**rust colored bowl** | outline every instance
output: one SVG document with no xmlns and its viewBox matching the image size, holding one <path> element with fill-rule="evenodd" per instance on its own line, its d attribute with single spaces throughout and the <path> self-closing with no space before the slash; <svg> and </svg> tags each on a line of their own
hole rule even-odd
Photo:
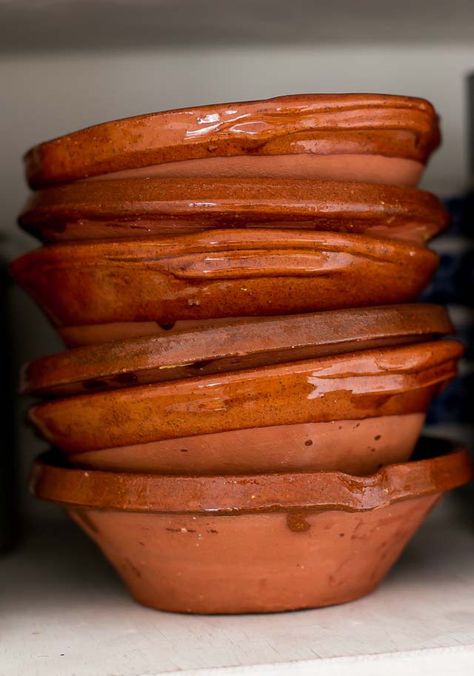
<svg viewBox="0 0 474 676">
<path fill-rule="evenodd" d="M 11 270 L 16 280 L 40 305 L 56 325 L 63 326 L 156 321 L 161 324 L 171 324 L 177 320 L 284 314 L 388 303 L 400 303 L 414 299 L 429 281 L 437 263 L 437 255 L 423 247 L 399 241 L 355 235 L 304 231 L 257 230 L 218 230 L 172 238 L 96 242 L 51 245 L 26 254 L 12 263 Z"/>
<path fill-rule="evenodd" d="M 46 457 L 35 462 L 31 488 L 37 497 L 59 503 L 99 546 L 124 581 L 133 597 L 144 605 L 163 610 L 194 613 L 224 613 L 269 612 L 331 605 L 350 601 L 369 593 L 380 583 L 422 521 L 444 492 L 466 483 L 473 477 L 468 452 L 445 441 L 431 446 L 425 441 L 418 461 L 390 466 L 364 479 L 341 473 L 325 472 L 224 477 L 172 477 L 156 475 L 115 473 L 67 468 Z"/>
<path fill-rule="evenodd" d="M 20 226 L 43 241 L 58 241 L 133 238 L 187 234 L 213 228 L 271 227 L 357 233 L 396 238 L 423 243 L 440 232 L 447 225 L 448 215 L 441 203 L 433 194 L 419 190 L 394 186 L 299 179 L 239 178 L 174 178 L 158 177 L 145 180 L 129 179 L 82 181 L 33 193 L 19 219 Z"/>
<path fill-rule="evenodd" d="M 68 454 L 69 463 L 84 469 L 176 475 L 220 475 L 301 471 L 341 471 L 360 476 L 370 474 L 389 464 L 403 462 L 410 458 L 424 424 L 425 413 L 413 413 L 373 417 L 357 420 L 342 420 L 248 428 L 112 448 Z"/>
<path fill-rule="evenodd" d="M 38 359 L 26 364 L 22 369 L 20 393 L 41 396 L 64 396 L 83 393 L 227 372 L 372 348 L 424 341 L 454 332 L 445 307 L 426 304 L 404 304 L 388 306 L 337 310 L 299 315 L 224 321 L 206 326 L 165 332 L 160 335 L 117 341 L 113 343 L 78 348 Z"/>
<path fill-rule="evenodd" d="M 25 171 L 31 187 L 38 188 L 104 175 L 110 178 L 164 176 L 258 176 L 308 178 L 329 178 L 344 181 L 358 180 L 373 183 L 416 185 L 431 153 L 439 144 L 440 136 L 436 113 L 429 102 L 416 98 L 373 94 L 311 95 L 284 96 L 260 101 L 219 104 L 155 113 L 105 123 L 70 134 L 32 148 L 25 157 Z"/>
<path fill-rule="evenodd" d="M 453 331 L 445 308 L 427 305 L 403 305 L 333 311 L 312 314 L 229 322 L 204 329 L 200 328 L 173 334 L 118 342 L 100 346 L 80 348 L 37 360 L 24 366 L 21 393 L 54 397 L 106 390 L 228 372 L 391 345 L 423 341 Z M 389 463 L 403 461 L 410 457 L 424 421 L 424 412 L 416 412 L 354 420 L 271 425 L 188 436 L 72 454 L 69 458 L 73 464 L 100 469 L 178 474 L 235 473 L 331 469 L 366 475 Z"/>
<path fill-rule="evenodd" d="M 382 348 L 246 370 L 75 396 L 45 402 L 30 408 L 29 419 L 44 438 L 67 453 L 78 453 L 213 433 L 252 428 L 361 419 L 424 412 L 434 394 L 455 375 L 457 361 L 462 353 L 462 346 L 452 339 L 388 348 Z M 286 452 L 285 434 L 280 439 L 278 433 L 273 435 L 275 446 Z M 229 448 L 221 448 L 221 460 L 224 465 Z"/>
</svg>

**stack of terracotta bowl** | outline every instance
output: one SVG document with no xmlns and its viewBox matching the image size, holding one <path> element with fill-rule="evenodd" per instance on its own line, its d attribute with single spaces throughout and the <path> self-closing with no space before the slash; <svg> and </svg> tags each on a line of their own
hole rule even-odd
<svg viewBox="0 0 474 676">
<path fill-rule="evenodd" d="M 23 372 L 22 391 L 46 399 L 30 410 L 30 421 L 55 450 L 36 461 L 32 487 L 38 497 L 58 502 L 100 546 L 140 602 L 161 609 L 205 613 L 269 611 L 335 604 L 359 597 L 377 586 L 440 494 L 469 480 L 471 471 L 465 450 L 422 442 L 411 460 L 430 400 L 455 373 L 462 346 L 447 338 L 453 329 L 443 307 L 412 304 L 434 273 L 438 259 L 425 243 L 445 227 L 447 216 L 437 197 L 414 188 L 439 137 L 436 114 L 426 100 L 375 95 L 307 95 L 164 112 L 99 125 L 38 146 L 26 155 L 26 171 L 34 193 L 20 218 L 21 226 L 46 244 L 12 263 L 13 275 L 46 312 L 70 349 L 28 364 Z"/>
</svg>

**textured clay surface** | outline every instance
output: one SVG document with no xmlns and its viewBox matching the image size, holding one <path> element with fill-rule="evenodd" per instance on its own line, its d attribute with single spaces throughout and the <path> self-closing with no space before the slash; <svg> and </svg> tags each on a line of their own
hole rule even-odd
<svg viewBox="0 0 474 676">
<path fill-rule="evenodd" d="M 422 412 L 404 415 L 383 416 L 358 420 L 343 420 L 319 423 L 307 423 L 235 430 L 212 434 L 199 435 L 142 444 L 69 455 L 69 462 L 79 467 L 115 471 L 192 475 L 263 473 L 297 471 L 341 471 L 357 475 L 371 474 L 385 465 L 406 461 L 411 455 L 422 428 L 425 417 Z"/>
<path fill-rule="evenodd" d="M 139 514 L 121 512 L 69 510 L 70 515 L 97 543 L 124 581 L 132 595 L 138 602 L 156 609 L 192 613 L 226 613 L 271 612 L 334 605 L 357 599 L 373 590 L 392 566 L 439 496 L 437 494 L 408 500 L 364 513 L 351 513 L 339 510 L 314 513 L 296 510 L 285 513 L 244 514 L 237 516 Z"/>
</svg>

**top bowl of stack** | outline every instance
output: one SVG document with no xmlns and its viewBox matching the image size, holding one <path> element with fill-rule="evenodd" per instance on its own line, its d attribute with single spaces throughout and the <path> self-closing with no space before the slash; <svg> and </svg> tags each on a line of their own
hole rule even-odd
<svg viewBox="0 0 474 676">
<path fill-rule="evenodd" d="M 219 104 L 153 113 L 100 124 L 39 145 L 31 149 L 25 157 L 27 179 L 32 188 L 40 189 L 74 181 L 100 177 L 119 178 L 162 176 L 268 176 L 274 178 L 325 178 L 344 181 L 359 181 L 413 186 L 417 184 L 430 154 L 441 143 L 436 113 L 430 103 L 420 98 L 374 94 L 343 94 L 313 95 L 309 94 L 280 97 L 267 100 Z"/>
</svg>

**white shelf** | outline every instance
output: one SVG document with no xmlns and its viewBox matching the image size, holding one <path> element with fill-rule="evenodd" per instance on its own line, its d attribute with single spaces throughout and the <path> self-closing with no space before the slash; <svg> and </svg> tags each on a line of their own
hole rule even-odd
<svg viewBox="0 0 474 676">
<path fill-rule="evenodd" d="M 224 616 L 188 616 L 158 612 L 140 607 L 130 600 L 120 582 L 89 541 L 69 522 L 43 523 L 18 552 L 1 561 L 0 666 L 1 676 L 151 676 L 165 673 L 186 676 L 193 674 L 259 674 L 338 676 L 389 676 L 393 675 L 470 676 L 474 673 L 474 523 L 465 522 L 472 512 L 472 496 L 452 499 L 430 518 L 377 593 L 352 604 L 318 610 L 270 615 Z"/>
</svg>

